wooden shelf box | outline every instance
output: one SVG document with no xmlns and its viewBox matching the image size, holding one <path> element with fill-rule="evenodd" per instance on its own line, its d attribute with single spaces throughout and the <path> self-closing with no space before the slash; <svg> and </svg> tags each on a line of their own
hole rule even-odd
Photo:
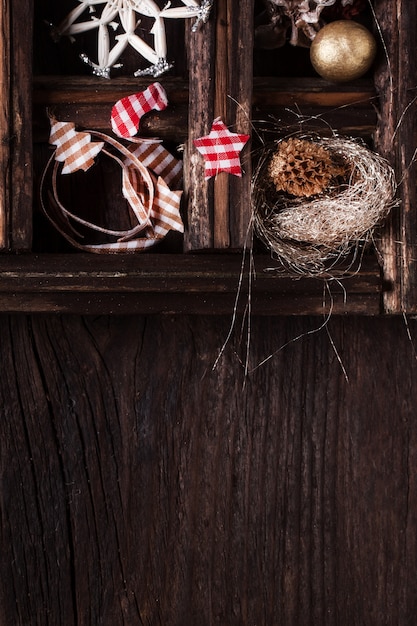
<svg viewBox="0 0 417 626">
<path fill-rule="evenodd" d="M 150 113 L 143 121 L 141 133 L 162 138 L 174 149 L 184 146 L 185 189 L 183 211 L 186 230 L 184 237 L 172 237 L 150 253 L 127 256 L 90 255 L 73 251 L 51 228 L 39 211 L 38 192 L 40 174 L 50 150 L 47 144 L 48 130 L 47 107 L 60 119 L 76 122 L 76 126 L 109 132 L 109 111 L 117 99 L 145 88 L 153 79 L 135 79 L 124 74 L 108 80 L 92 77 L 78 59 L 77 48 L 64 43 L 61 48 L 50 39 L 47 23 L 67 14 L 74 4 L 69 0 L 57 3 L 52 0 L 7 0 L 0 9 L 2 37 L 0 76 L 3 97 L 0 112 L 0 178 L 0 311 L 133 312 L 188 312 L 226 313 L 233 310 L 245 247 L 250 239 L 251 145 L 242 152 L 243 178 L 224 175 L 204 181 L 204 161 L 193 147 L 193 139 L 208 133 L 213 119 L 220 115 L 232 131 L 250 134 L 273 116 L 285 126 L 298 110 L 311 119 L 311 130 L 324 121 L 342 134 L 365 137 L 396 168 L 401 206 L 393 212 L 378 242 L 379 254 L 369 254 L 357 276 L 344 282 L 348 294 L 335 294 L 336 313 L 416 313 L 417 305 L 416 240 L 417 236 L 415 151 L 417 144 L 415 107 L 417 75 L 414 28 L 417 7 L 406 0 L 373 1 L 371 16 L 380 47 L 372 76 L 336 87 L 313 75 L 300 74 L 299 66 L 285 49 L 279 53 L 276 73 L 268 73 L 272 64 L 253 52 L 254 13 L 258 4 L 252 0 L 216 0 L 209 22 L 196 32 L 173 19 L 168 36 L 168 49 L 174 56 L 174 70 L 159 79 L 166 89 L 170 105 L 164 114 Z M 323 303 L 323 279 L 296 280 L 263 270 L 274 264 L 267 253 L 254 250 L 256 278 L 251 285 L 255 313 L 264 314 L 314 314 L 327 312 L 330 302 Z M 77 201 L 86 197 L 86 210 L 117 212 L 118 195 L 112 191 L 114 175 L 103 170 L 98 192 L 93 188 L 72 191 Z M 244 264 L 244 285 L 251 265 Z M 128 55 L 125 60 L 127 69 L 133 62 Z M 242 297 L 238 307 L 244 308 L 246 299 Z"/>
</svg>

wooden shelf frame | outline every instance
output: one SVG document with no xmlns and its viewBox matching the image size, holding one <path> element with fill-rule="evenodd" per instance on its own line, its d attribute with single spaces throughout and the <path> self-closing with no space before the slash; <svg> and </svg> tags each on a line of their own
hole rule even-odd
<svg viewBox="0 0 417 626">
<path fill-rule="evenodd" d="M 163 78 L 171 106 L 165 117 L 150 114 L 145 121 L 145 133 L 185 143 L 189 219 L 194 226 L 185 243 L 186 250 L 207 249 L 204 254 L 161 255 L 115 256 L 72 254 L 35 254 L 31 252 L 33 208 L 32 142 L 46 138 L 45 106 L 85 127 L 106 128 L 109 107 L 116 99 L 138 88 L 138 81 L 115 79 L 106 83 L 94 78 L 68 77 L 36 77 L 32 83 L 31 55 L 32 21 L 26 17 L 34 12 L 34 0 L 16 0 L 3 3 L 0 13 L 2 31 L 7 34 L 1 41 L 0 83 L 5 96 L 0 113 L 0 171 L 2 177 L 0 239 L 0 312 L 146 313 L 153 312 L 230 314 L 235 304 L 243 254 L 231 251 L 242 246 L 250 214 L 250 162 L 246 160 L 244 187 L 236 191 L 238 181 L 223 179 L 220 183 L 192 185 L 192 181 L 202 181 L 202 162 L 187 158 L 193 137 L 203 134 L 216 114 L 224 115 L 226 123 L 248 133 L 253 120 L 262 119 L 279 111 L 280 119 L 291 121 L 291 108 L 301 105 L 321 127 L 321 115 L 342 133 L 375 138 L 377 148 L 394 164 L 402 182 L 399 191 L 403 207 L 394 213 L 384 233 L 380 249 L 383 261 L 383 275 L 374 258 L 344 282 L 331 301 L 324 299 L 325 279 L 297 279 L 265 270 L 272 264 L 267 255 L 255 255 L 256 279 L 252 281 L 251 293 L 253 313 L 273 315 L 324 314 L 332 305 L 334 314 L 417 313 L 417 279 L 414 257 L 417 236 L 414 144 L 410 139 L 417 137 L 413 101 L 417 76 L 416 61 L 410 52 L 415 44 L 411 27 L 417 10 L 405 0 L 397 0 L 390 6 L 375 0 L 375 11 L 390 58 L 389 73 L 383 52 L 378 62 L 375 83 L 364 80 L 337 88 L 319 79 L 252 79 L 252 66 L 241 50 L 251 48 L 253 0 L 239 3 L 239 19 L 233 1 L 228 0 L 189 50 L 194 70 L 188 84 L 177 78 Z M 247 304 L 248 269 L 244 272 L 238 308 L 243 310 Z M 238 196 L 241 209 L 238 223 L 234 222 L 230 199 Z M 209 85 L 209 105 L 202 109 L 201 102 L 208 97 L 201 85 Z M 231 58 L 239 59 L 232 72 L 226 64 Z M 216 247 L 218 242 L 227 249 L 220 254 Z M 209 59 L 216 58 L 213 69 Z M 390 31 L 398 28 L 398 37 Z"/>
<path fill-rule="evenodd" d="M 417 3 L 404 0 L 397 0 L 393 3 L 378 2 L 375 6 L 375 14 L 386 49 L 384 61 L 377 66 L 375 82 L 379 97 L 379 122 L 377 126 L 376 149 L 394 165 L 398 184 L 398 195 L 401 203 L 398 209 L 394 210 L 387 225 L 381 247 L 384 280 L 393 286 L 384 296 L 384 309 L 389 313 L 415 313 L 417 309 L 417 166 L 416 156 L 417 134 L 416 96 L 417 84 L 417 57 L 415 28 L 417 19 Z"/>
<path fill-rule="evenodd" d="M 103 255 L 97 263 L 97 256 L 82 253 L 66 254 L 18 255 L 12 258 L 0 256 L 0 312 L 38 313 L 123 314 L 143 313 L 232 314 L 236 305 L 236 311 L 243 314 L 250 305 L 252 315 L 326 315 L 330 312 L 335 315 L 348 314 L 377 315 L 381 313 L 382 286 L 379 267 L 372 258 L 362 265 L 360 273 L 353 271 L 328 282 L 323 278 L 298 278 L 283 273 L 277 274 L 278 266 L 268 255 L 254 256 L 253 265 L 239 253 L 209 253 L 195 254 L 151 254 L 138 256 L 130 255 Z"/>
</svg>

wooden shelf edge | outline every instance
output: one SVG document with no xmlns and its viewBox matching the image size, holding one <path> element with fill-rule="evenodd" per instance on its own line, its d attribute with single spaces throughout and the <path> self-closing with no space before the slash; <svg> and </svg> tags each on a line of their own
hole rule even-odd
<svg viewBox="0 0 417 626">
<path fill-rule="evenodd" d="M 304 101 L 312 104 L 330 107 L 351 104 L 367 106 L 378 98 L 372 80 L 362 79 L 336 85 L 319 78 L 267 77 L 254 77 L 253 82 L 254 101 L 259 104 L 267 96 L 280 104 L 286 105 L 291 102 L 295 94 Z M 35 75 L 33 79 L 34 95 L 34 102 L 41 104 L 60 104 L 92 102 L 106 104 L 125 95 L 145 88 L 155 80 L 151 78 L 116 77 L 108 81 L 92 76 L 57 76 Z M 188 104 L 188 81 L 180 77 L 164 76 L 161 80 L 170 99 L 176 104 Z"/>
<path fill-rule="evenodd" d="M 245 263 L 242 273 L 242 253 L 223 253 L 174 255 L 168 254 L 128 255 L 48 254 L 6 255 L 0 256 L 0 313 L 36 313 L 115 314 L 181 313 L 194 314 L 221 314 L 232 315 L 235 307 L 242 313 L 250 302 L 252 315 L 322 315 L 331 312 L 336 315 L 352 314 L 375 315 L 380 314 L 381 288 L 380 273 L 377 265 L 372 259 L 357 272 L 346 276 L 341 280 L 326 281 L 322 278 L 297 278 L 275 272 L 276 263 L 264 255 L 254 256 L 255 273 L 249 275 L 249 263 Z"/>
</svg>

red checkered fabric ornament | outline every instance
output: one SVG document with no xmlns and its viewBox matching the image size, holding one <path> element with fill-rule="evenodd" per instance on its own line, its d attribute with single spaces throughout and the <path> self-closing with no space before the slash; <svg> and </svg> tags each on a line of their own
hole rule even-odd
<svg viewBox="0 0 417 626">
<path fill-rule="evenodd" d="M 207 180 L 221 172 L 226 172 L 241 177 L 242 173 L 240 161 L 240 153 L 250 137 L 249 135 L 231 133 L 219 116 L 213 122 L 211 129 L 210 134 L 194 140 L 194 144 L 197 149 L 203 156 L 205 160 L 205 179 Z"/>
<path fill-rule="evenodd" d="M 113 132 L 120 137 L 127 138 L 133 137 L 138 131 L 141 119 L 144 115 L 152 110 L 162 111 L 167 107 L 168 103 L 166 92 L 160 83 L 155 82 L 142 92 L 125 97 L 120 100 L 113 106 L 111 114 L 111 124 Z"/>
</svg>

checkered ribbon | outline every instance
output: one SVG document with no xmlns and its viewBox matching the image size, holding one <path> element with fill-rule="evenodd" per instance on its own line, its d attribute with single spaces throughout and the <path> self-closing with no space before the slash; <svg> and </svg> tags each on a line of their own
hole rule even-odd
<svg viewBox="0 0 417 626">
<path fill-rule="evenodd" d="M 151 221 L 154 234 L 156 238 L 162 238 L 166 236 L 170 230 L 175 230 L 183 233 L 184 228 L 179 214 L 178 207 L 182 191 L 171 191 L 165 181 L 160 177 L 157 178 L 152 175 L 155 186 L 155 195 L 154 200 L 150 209 L 149 217 Z M 146 203 L 147 199 L 148 190 L 143 178 L 139 176 L 136 168 L 130 168 L 130 174 L 135 192 L 139 194 L 142 202 Z"/>
<path fill-rule="evenodd" d="M 166 92 L 159 82 L 155 82 L 149 86 L 146 90 L 126 97 L 120 100 L 113 106 L 111 114 L 111 124 L 113 132 L 120 137 L 125 138 L 133 137 L 137 132 L 139 128 L 141 118 L 147 113 L 152 110 L 162 111 L 167 107 L 168 103 Z"/>
<path fill-rule="evenodd" d="M 155 140 L 141 142 L 131 151 L 114 139 L 104 134 L 94 131 L 83 133 L 74 132 L 74 124 L 68 123 L 61 123 L 51 119 L 51 142 L 58 148 L 48 161 L 41 180 L 41 205 L 48 218 L 56 228 L 71 244 L 80 249 L 98 253 L 110 253 L 133 252 L 144 250 L 158 243 L 172 229 L 183 233 L 184 229 L 179 210 L 182 191 L 173 189 L 173 183 L 179 179 L 181 169 L 176 159 Z M 124 230 L 109 229 L 95 224 L 68 210 L 60 201 L 58 190 L 59 173 L 63 173 L 67 166 L 64 158 L 57 159 L 58 150 L 61 158 L 65 154 L 77 154 L 80 150 L 84 152 L 87 145 L 84 140 L 86 135 L 100 139 L 99 143 L 91 143 L 92 147 L 101 145 L 101 152 L 115 161 L 122 170 L 122 192 L 135 223 L 130 229 Z M 89 230 L 105 234 L 110 241 L 98 244 L 84 244 L 74 225 L 78 223 Z M 57 129 L 62 129 L 64 124 L 68 126 L 66 134 L 61 134 L 57 143 Z M 169 186 L 163 174 L 172 182 Z M 85 159 L 91 167 L 90 157 Z M 66 147 L 64 152 L 60 150 L 61 145 Z M 141 159 L 142 154 L 146 155 L 146 159 Z M 145 162 L 154 166 L 153 170 Z M 82 165 L 79 169 L 85 169 Z"/>
<path fill-rule="evenodd" d="M 183 173 L 183 164 L 181 160 L 175 158 L 163 145 L 162 140 L 156 139 L 152 139 L 136 138 L 134 144 L 128 148 L 143 164 L 143 165 L 162 178 L 169 187 L 176 190 L 181 188 Z"/>
<path fill-rule="evenodd" d="M 197 149 L 203 156 L 205 160 L 205 179 L 207 180 L 221 172 L 226 172 L 241 177 L 242 173 L 240 161 L 240 153 L 243 148 L 249 139 L 249 135 L 231 133 L 219 116 L 213 122 L 209 135 L 194 140 L 194 144 Z"/>
</svg>

